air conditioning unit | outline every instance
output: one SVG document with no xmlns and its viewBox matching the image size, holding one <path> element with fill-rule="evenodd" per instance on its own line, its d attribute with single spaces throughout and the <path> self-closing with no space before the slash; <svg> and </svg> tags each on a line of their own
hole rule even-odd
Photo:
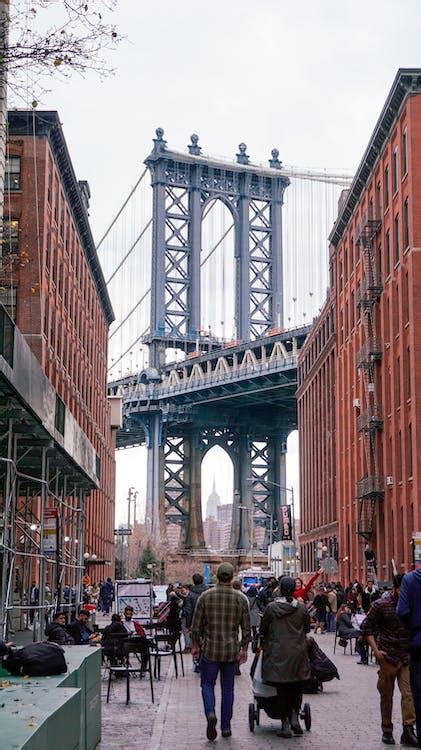
<svg viewBox="0 0 421 750">
<path fill-rule="evenodd" d="M 353 400 L 353 407 L 356 408 L 360 408 L 360 399 L 356 398 L 354 399 Z"/>
<path fill-rule="evenodd" d="M 375 388 L 375 384 L 370 382 L 369 384 L 368 382 L 368 392 L 373 393 L 374 393 Z"/>
<path fill-rule="evenodd" d="M 393 476 L 387 476 L 386 479 L 386 485 L 388 486 L 392 486 L 393 484 Z"/>
</svg>

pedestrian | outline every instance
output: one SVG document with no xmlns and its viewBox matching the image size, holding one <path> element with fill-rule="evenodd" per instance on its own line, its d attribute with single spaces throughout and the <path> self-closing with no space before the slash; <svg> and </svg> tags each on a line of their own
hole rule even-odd
<svg viewBox="0 0 421 750">
<path fill-rule="evenodd" d="M 319 584 L 318 591 L 313 600 L 313 605 L 316 610 L 315 616 L 316 622 L 316 627 L 315 625 L 316 632 L 320 632 L 320 634 L 324 634 L 326 626 L 327 620 L 327 613 L 329 605 L 328 599 L 323 584 Z"/>
<path fill-rule="evenodd" d="M 404 747 L 420 747 L 414 732 L 414 725 L 416 720 L 414 703 L 410 686 L 409 667 L 409 634 L 405 626 L 398 616 L 396 610 L 403 575 L 395 575 L 393 579 L 393 588 L 391 592 L 386 592 L 378 599 L 374 601 L 366 617 L 361 626 L 361 630 L 372 649 L 379 666 L 377 688 L 380 695 L 380 701 L 382 732 L 382 743 L 394 745 L 392 715 L 394 685 L 397 679 L 401 695 L 401 706 L 403 729 L 400 742 Z"/>
<path fill-rule="evenodd" d="M 273 599 L 275 595 L 275 591 L 278 585 L 277 579 L 272 575 L 267 581 L 266 585 L 261 588 L 258 593 L 257 598 L 257 602 L 260 612 L 263 613 L 266 607 Z"/>
<path fill-rule="evenodd" d="M 336 628 L 337 601 L 337 595 L 336 591 L 331 584 L 326 584 L 326 594 L 328 601 L 327 624 L 327 632 L 335 632 Z"/>
<path fill-rule="evenodd" d="M 276 686 L 278 703 L 277 712 L 282 720 L 282 729 L 277 733 L 280 737 L 291 738 L 293 734 L 302 735 L 303 731 L 299 721 L 299 715 L 302 699 L 302 683 L 311 678 L 311 671 L 307 648 L 306 635 L 310 630 L 310 616 L 304 603 L 294 598 L 296 583 L 295 578 L 283 577 L 279 585 L 279 596 L 267 606 L 260 625 L 260 633 L 263 638 L 263 653 L 262 676 L 264 682 Z"/>
<path fill-rule="evenodd" d="M 185 648 L 191 651 L 191 636 L 190 634 L 194 613 L 199 596 L 208 588 L 204 583 L 203 575 L 199 573 L 194 573 L 192 577 L 193 583 L 185 600 L 183 610 L 183 618 L 186 632 L 188 636 L 187 640 L 185 634 Z"/>
<path fill-rule="evenodd" d="M 112 581 L 109 576 L 106 581 L 101 584 L 100 596 L 102 609 L 105 614 L 109 614 L 112 604 L 114 597 L 114 587 Z"/>
<path fill-rule="evenodd" d="M 380 598 L 381 595 L 377 588 L 372 581 L 367 581 L 366 587 L 363 592 L 361 596 L 362 609 L 366 613 L 368 612 L 373 602 Z"/>
<path fill-rule="evenodd" d="M 356 639 L 356 647 L 360 657 L 360 661 L 356 663 L 362 665 L 368 665 L 368 651 L 366 641 L 360 629 L 354 627 L 351 618 L 351 609 L 349 604 L 342 604 L 338 611 L 336 618 L 336 624 L 339 638 L 344 640 L 344 645 L 346 646 L 345 641 Z"/>
<path fill-rule="evenodd" d="M 216 726 L 217 722 L 215 711 L 215 684 L 219 671 L 221 675 L 221 733 L 223 737 L 230 737 L 234 698 L 235 665 L 237 661 L 241 664 L 247 660 L 247 649 L 251 634 L 249 610 L 246 597 L 240 592 L 232 588 L 234 569 L 230 563 L 223 563 L 218 566 L 216 586 L 202 593 L 197 602 L 192 625 L 192 659 L 198 658 L 201 649 L 201 689 L 207 725 L 206 733 L 208 740 L 215 740 L 217 736 Z M 239 640 L 239 629 L 241 629 L 241 640 Z"/>
<path fill-rule="evenodd" d="M 34 580 L 32 582 L 29 593 L 29 601 L 30 607 L 29 614 L 30 624 L 32 625 L 34 621 L 36 609 L 39 603 L 39 589 Z"/>
<path fill-rule="evenodd" d="M 307 584 L 304 585 L 302 580 L 299 576 L 295 580 L 295 589 L 293 594 L 294 598 L 299 599 L 306 601 L 308 597 L 308 593 L 310 590 L 313 584 L 317 579 L 325 570 L 321 567 L 310 579 Z"/>
<path fill-rule="evenodd" d="M 410 679 L 416 713 L 416 719 L 417 735 L 420 742 L 421 740 L 421 566 L 417 569 L 405 575 L 401 583 L 399 599 L 397 609 L 397 614 L 403 620 L 409 631 L 410 637 Z"/>
<path fill-rule="evenodd" d="M 250 615 L 250 619 L 253 642 L 257 640 L 257 633 L 259 628 L 260 622 L 260 611 L 258 606 L 257 597 L 258 592 L 256 586 L 252 585 L 248 589 L 246 593 L 248 600 Z"/>
</svg>

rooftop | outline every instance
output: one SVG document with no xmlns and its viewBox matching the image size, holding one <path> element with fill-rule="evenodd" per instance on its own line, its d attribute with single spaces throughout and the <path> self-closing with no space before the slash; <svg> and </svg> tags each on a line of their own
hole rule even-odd
<svg viewBox="0 0 421 750">
<path fill-rule="evenodd" d="M 8 128 L 9 136 L 33 136 L 33 124 L 35 124 L 35 136 L 48 138 L 64 187 L 82 245 L 84 249 L 87 259 L 108 325 L 112 323 L 115 318 L 90 226 L 86 203 L 86 194 L 87 186 L 86 182 L 79 183 L 76 177 L 57 111 L 12 110 L 8 114 Z"/>
<path fill-rule="evenodd" d="M 401 107 L 408 96 L 421 93 L 421 68 L 402 68 L 399 69 L 371 137 L 368 145 L 361 161 L 347 195 L 340 208 L 338 217 L 329 236 L 330 242 L 336 247 L 342 238 L 348 224 L 366 186 L 379 156 L 390 135 Z"/>
</svg>

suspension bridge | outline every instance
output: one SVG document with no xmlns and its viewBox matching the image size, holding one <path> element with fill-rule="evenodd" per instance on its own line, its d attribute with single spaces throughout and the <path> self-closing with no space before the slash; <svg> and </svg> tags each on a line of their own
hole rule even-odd
<svg viewBox="0 0 421 750">
<path fill-rule="evenodd" d="M 232 459 L 234 470 L 234 497 L 230 547 L 237 550 L 250 548 L 251 523 L 265 527 L 265 544 L 281 530 L 281 508 L 286 502 L 286 443 L 288 434 L 297 427 L 295 396 L 298 355 L 326 293 L 328 273 L 327 237 L 333 224 L 341 191 L 351 184 L 350 174 L 283 166 L 277 149 L 273 149 L 267 165 L 252 163 L 245 144 L 240 144 L 234 161 L 204 155 L 197 135 L 192 136 L 186 152 L 167 145 L 162 129 L 157 129 L 152 151 L 145 161 L 145 169 L 99 242 L 98 250 L 117 317 L 110 334 L 109 393 L 123 395 L 123 428 L 118 435 L 118 448 L 142 444 L 147 446 L 147 482 L 146 519 L 149 532 L 156 542 L 165 542 L 167 524 L 178 524 L 180 550 L 204 549 L 201 509 L 201 461 L 214 444 L 222 447 Z"/>
</svg>

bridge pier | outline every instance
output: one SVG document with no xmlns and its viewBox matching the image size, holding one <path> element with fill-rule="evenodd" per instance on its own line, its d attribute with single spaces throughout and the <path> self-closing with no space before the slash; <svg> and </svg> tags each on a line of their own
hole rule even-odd
<svg viewBox="0 0 421 750">
<path fill-rule="evenodd" d="M 162 516 L 165 505 L 164 468 L 164 452 L 162 436 L 162 431 L 161 412 L 150 414 L 148 421 L 147 448 L 147 477 L 146 510 L 145 518 L 148 535 L 155 544 L 161 544 L 165 535 L 164 525 Z"/>
<path fill-rule="evenodd" d="M 188 485 L 187 498 L 187 505 L 186 509 L 187 513 L 184 535 L 181 546 L 185 550 L 190 550 L 205 549 L 204 537 L 202 519 L 201 496 L 201 461 L 202 457 L 201 450 L 201 432 L 195 431 L 184 441 L 184 449 L 187 467 L 187 481 Z"/>
<path fill-rule="evenodd" d="M 233 549 L 248 549 L 250 546 L 250 541 L 251 537 L 250 532 L 252 520 L 252 515 L 251 510 L 253 506 L 250 476 L 251 478 L 251 460 L 250 443 L 248 435 L 240 435 L 234 462 L 234 492 L 230 547 Z"/>
</svg>

